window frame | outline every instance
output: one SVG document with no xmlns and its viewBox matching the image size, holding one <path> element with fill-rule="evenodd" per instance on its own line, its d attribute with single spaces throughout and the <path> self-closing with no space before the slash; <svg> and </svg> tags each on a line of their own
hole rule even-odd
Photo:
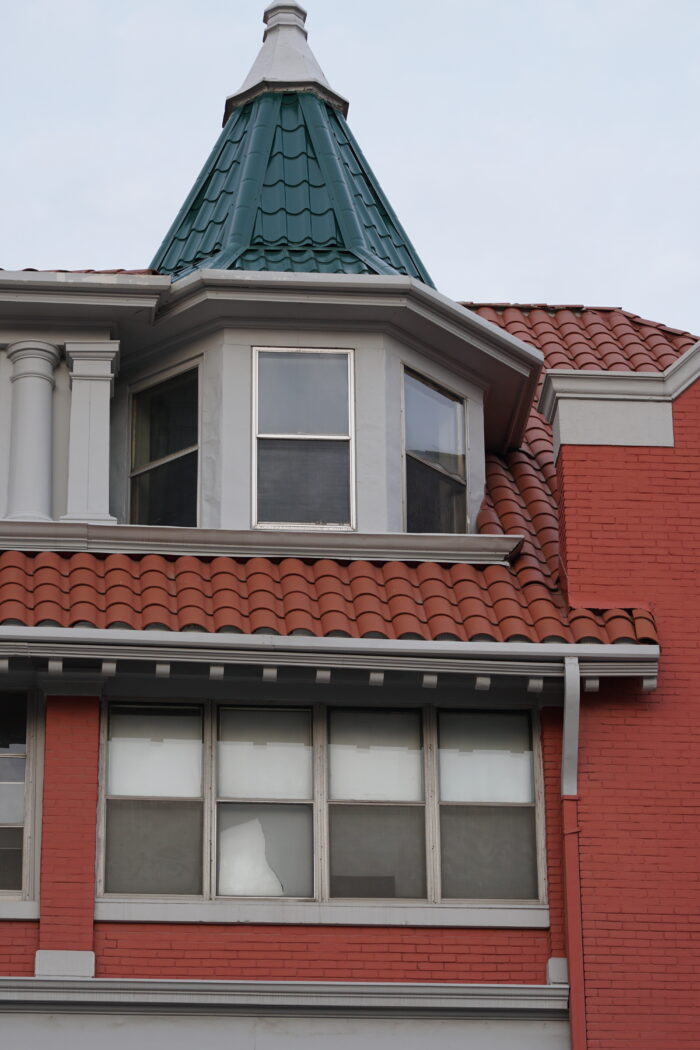
<svg viewBox="0 0 700 1050">
<path fill-rule="evenodd" d="M 355 372 L 354 349 L 345 347 L 273 346 L 254 345 L 253 350 L 251 469 L 251 525 L 253 529 L 320 533 L 327 532 L 356 532 L 356 452 L 355 429 Z M 265 438 L 281 440 L 318 440 L 347 442 L 349 449 L 349 523 L 334 523 L 322 524 L 291 522 L 270 522 L 258 520 L 258 441 Z M 329 354 L 347 356 L 348 436 L 317 434 L 304 435 L 294 434 L 271 434 L 259 432 L 259 358 L 261 353 Z"/>
<path fill-rule="evenodd" d="M 274 700 L 261 702 L 250 697 L 222 698 L 196 698 L 181 696 L 174 698 L 103 698 L 100 733 L 99 796 L 97 838 L 96 891 L 97 902 L 181 902 L 196 910 L 205 906 L 233 910 L 239 915 L 262 908 L 275 913 L 275 921 L 301 921 L 295 916 L 300 906 L 313 912 L 316 921 L 333 921 L 333 912 L 383 909 L 388 914 L 432 911 L 434 924 L 451 924 L 453 916 L 460 911 L 547 908 L 546 834 L 540 721 L 538 709 L 516 704 L 492 709 L 440 703 L 404 704 L 389 701 L 372 704 L 368 699 L 354 703 Z M 107 893 L 105 885 L 108 721 L 110 706 L 201 707 L 203 716 L 202 799 L 203 809 L 202 894 L 173 894 Z M 329 711 L 349 707 L 420 711 L 423 746 L 424 801 L 420 803 L 425 812 L 426 898 L 351 898 L 330 896 L 330 872 Z M 228 707 L 309 711 L 311 715 L 313 788 L 312 809 L 313 850 L 313 897 L 218 895 L 217 891 L 217 835 L 218 787 L 216 781 L 216 752 L 219 710 Z M 533 899 L 470 898 L 441 898 L 440 811 L 438 757 L 438 713 L 442 710 L 480 712 L 495 714 L 513 712 L 529 714 L 533 754 L 533 804 L 535 824 L 538 897 Z M 364 802 L 368 800 L 343 800 L 343 804 Z"/>
<path fill-rule="evenodd" d="M 197 461 L 197 477 L 195 514 L 196 522 L 195 527 L 200 527 L 201 509 L 201 483 L 202 413 L 202 362 L 200 358 L 185 361 L 151 374 L 131 384 L 128 391 L 128 459 L 126 505 L 126 519 L 129 524 L 147 528 L 164 526 L 148 526 L 132 521 L 132 483 L 134 478 L 191 453 L 196 451 Z M 135 421 L 134 398 L 142 393 L 188 372 L 195 372 L 197 377 L 197 444 L 191 446 L 134 469 Z M 187 526 L 172 526 L 178 528 Z"/>
<path fill-rule="evenodd" d="M 19 688 L 2 690 L 13 695 L 22 694 L 26 696 L 26 751 L 24 793 L 24 814 L 22 848 L 22 884 L 20 889 L 10 890 L 0 890 L 0 919 L 8 918 L 39 917 L 16 913 L 18 904 L 21 913 L 25 904 L 32 904 L 38 901 L 40 872 L 41 804 L 43 792 L 44 716 L 44 698 L 38 691 Z"/>
<path fill-rule="evenodd" d="M 469 510 L 469 431 L 468 422 L 469 398 L 462 392 L 439 379 L 434 378 L 403 362 L 401 369 L 401 450 L 402 476 L 402 513 L 403 531 L 408 534 L 408 488 L 407 469 L 409 457 L 434 470 L 441 475 L 464 486 L 464 503 L 465 529 L 464 533 L 443 533 L 439 535 L 470 535 L 471 525 Z M 464 478 L 459 478 L 436 463 L 429 463 L 417 456 L 410 455 L 407 448 L 406 375 L 412 377 L 461 404 L 462 408 L 461 421 L 465 463 Z M 427 533 L 410 533 L 410 535 L 432 535 Z"/>
</svg>

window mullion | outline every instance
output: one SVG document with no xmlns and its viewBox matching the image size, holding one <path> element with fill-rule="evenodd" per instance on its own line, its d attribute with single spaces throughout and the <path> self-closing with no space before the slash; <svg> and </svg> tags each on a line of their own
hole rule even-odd
<svg viewBox="0 0 700 1050">
<path fill-rule="evenodd" d="M 329 900 L 329 851 L 328 788 L 327 759 L 328 754 L 327 739 L 327 719 L 325 705 L 314 705 L 313 740 L 314 831 L 314 872 L 315 896 L 317 900 L 325 901 Z"/>
<path fill-rule="evenodd" d="M 434 706 L 427 706 L 424 710 L 424 751 L 426 827 L 427 896 L 429 901 L 435 903 L 440 900 L 440 853 L 439 830 L 439 795 L 437 761 L 437 718 Z"/>
<path fill-rule="evenodd" d="M 215 753 L 217 736 L 216 729 L 216 709 L 213 701 L 204 706 L 203 725 L 202 802 L 204 807 L 203 820 L 203 854 L 202 858 L 203 870 L 203 896 L 210 900 L 216 894 L 215 849 L 217 798 L 216 794 L 215 773 L 216 768 Z"/>
</svg>

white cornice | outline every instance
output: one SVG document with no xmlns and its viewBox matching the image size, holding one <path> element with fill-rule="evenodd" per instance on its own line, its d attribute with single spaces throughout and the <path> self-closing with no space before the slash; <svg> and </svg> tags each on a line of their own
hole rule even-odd
<svg viewBox="0 0 700 1050">
<path fill-rule="evenodd" d="M 294 981 L 235 981 L 151 980 L 2 977 L 0 981 L 0 1009 L 57 1012 L 108 1009 L 110 1013 L 152 1012 L 173 1014 L 222 1012 L 309 1013 L 340 1015 L 405 1016 L 515 1016 L 565 1018 L 567 1013 L 568 985 L 448 984 Z"/>
<path fill-rule="evenodd" d="M 58 551 L 106 553 L 155 554 L 178 556 L 249 558 L 253 557 L 350 560 L 485 564 L 508 564 L 524 541 L 520 535 L 494 535 L 410 534 L 406 533 L 364 534 L 350 532 L 286 531 L 238 531 L 119 525 L 98 525 L 87 523 L 25 522 L 0 520 L 0 548 L 27 551 Z"/>
</svg>

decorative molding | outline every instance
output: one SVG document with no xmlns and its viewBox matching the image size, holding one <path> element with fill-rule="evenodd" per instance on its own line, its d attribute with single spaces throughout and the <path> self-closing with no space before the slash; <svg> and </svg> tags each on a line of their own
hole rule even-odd
<svg viewBox="0 0 700 1050">
<path fill-rule="evenodd" d="M 391 670 L 470 675 L 504 674 L 531 677 L 563 677 L 566 657 L 578 659 L 583 677 L 652 677 L 657 673 L 660 651 L 658 645 L 461 642 L 301 636 L 253 635 L 183 631 L 42 627 L 2 625 L 0 629 L 0 657 L 11 656 L 119 661 L 188 662 L 220 666 L 250 664 L 262 667 L 307 666 L 330 668 L 358 668 L 369 671 Z"/>
<path fill-rule="evenodd" d="M 162 901 L 130 898 L 121 900 L 109 899 L 98 900 L 95 905 L 94 921 L 117 922 L 214 923 L 289 923 L 309 925 L 377 925 L 381 926 L 517 928 L 544 929 L 550 926 L 549 907 L 542 903 L 494 903 L 429 905 L 422 903 L 389 902 L 375 903 L 355 901 L 322 903 L 275 900 L 255 901 Z"/>
<path fill-rule="evenodd" d="M 166 1013 L 170 1014 L 255 1012 L 283 1014 L 295 1013 L 341 1015 L 460 1017 L 465 1016 L 510 1017 L 565 1019 L 567 1015 L 568 985 L 446 984 L 343 982 L 223 981 L 18 978 L 0 978 L 0 1010 L 25 1010 L 49 1012 L 72 1012 L 107 1010 L 111 1013 Z"/>
<path fill-rule="evenodd" d="M 8 522 L 0 520 L 0 544 L 6 549 L 37 551 L 41 550 L 104 553 L 155 553 L 167 556 L 301 558 L 345 560 L 431 562 L 479 564 L 507 564 L 515 557 L 523 541 L 521 535 L 495 535 L 413 534 L 407 533 L 363 534 L 351 532 L 317 532 L 249 530 L 245 531 L 129 525 L 108 525 L 85 522 Z"/>
</svg>

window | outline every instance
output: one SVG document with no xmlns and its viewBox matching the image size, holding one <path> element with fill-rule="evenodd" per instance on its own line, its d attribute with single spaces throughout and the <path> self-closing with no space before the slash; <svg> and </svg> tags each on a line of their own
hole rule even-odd
<svg viewBox="0 0 700 1050">
<path fill-rule="evenodd" d="M 406 528 L 409 533 L 463 533 L 467 531 L 466 499 L 465 414 L 463 399 L 458 398 L 410 372 L 406 372 L 404 378 L 406 484 Z"/>
<path fill-rule="evenodd" d="M 159 384 L 136 393 L 133 398 L 132 417 L 131 521 L 135 524 L 177 526 L 197 526 L 198 422 L 198 376 L 196 368 L 178 375 Z"/>
<path fill-rule="evenodd" d="M 21 892 L 23 887 L 23 862 L 26 812 L 25 787 L 27 760 L 27 705 L 25 696 L 5 695 L 0 698 L 0 891 Z"/>
<path fill-rule="evenodd" d="M 259 525 L 270 525 L 348 527 L 352 525 L 351 445 L 352 422 L 351 403 L 351 356 L 349 352 L 285 349 L 257 349 L 256 461 L 256 520 Z"/>
<path fill-rule="evenodd" d="M 108 713 L 104 887 L 105 893 L 250 898 L 280 897 L 324 901 L 343 899 L 399 899 L 438 903 L 459 900 L 538 900 L 539 894 L 532 730 L 529 713 L 387 708 L 255 707 L 208 704 L 139 705 L 114 703 Z"/>
</svg>

